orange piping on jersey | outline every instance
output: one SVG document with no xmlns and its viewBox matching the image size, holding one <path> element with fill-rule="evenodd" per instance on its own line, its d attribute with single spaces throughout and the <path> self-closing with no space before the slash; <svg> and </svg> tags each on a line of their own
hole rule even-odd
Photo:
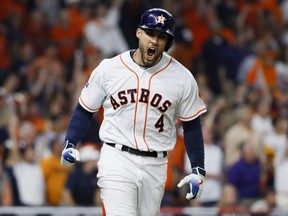
<svg viewBox="0 0 288 216">
<path fill-rule="evenodd" d="M 103 201 L 102 203 L 102 216 L 106 216 L 106 212 L 105 207 Z"/>
<path fill-rule="evenodd" d="M 207 110 L 208 109 L 204 108 L 200 110 L 195 114 L 189 117 L 184 118 L 184 117 L 179 116 L 180 119 L 186 120 L 193 119 L 193 118 L 201 113 L 205 112 Z"/>
<path fill-rule="evenodd" d="M 93 112 L 95 112 L 99 109 L 92 109 L 86 105 L 83 101 L 81 97 L 79 98 L 81 102 L 85 107 L 86 108 L 90 111 Z"/>
<path fill-rule="evenodd" d="M 148 108 L 149 104 L 148 102 L 146 106 L 145 119 L 144 124 L 143 139 L 148 149 L 149 152 L 150 150 L 149 145 L 146 141 L 146 128 L 147 122 Z M 171 57 L 167 65 L 165 66 L 161 69 L 157 71 L 150 77 L 149 82 L 148 88 L 150 92 L 151 81 L 154 76 L 159 73 L 166 69 L 171 63 L 172 62 L 172 58 Z M 149 102 L 149 98 L 148 96 L 148 100 Z"/>
<path fill-rule="evenodd" d="M 123 65 L 133 73 L 134 73 L 137 79 L 137 89 L 136 96 L 137 100 L 135 102 L 134 120 L 134 127 L 133 132 L 134 140 L 136 147 L 136 149 L 138 149 L 138 145 L 136 137 L 136 116 L 138 108 L 138 100 L 139 84 L 139 78 L 136 72 L 134 71 L 126 64 L 125 63 L 122 58 L 122 53 L 120 56 L 120 59 Z"/>
</svg>

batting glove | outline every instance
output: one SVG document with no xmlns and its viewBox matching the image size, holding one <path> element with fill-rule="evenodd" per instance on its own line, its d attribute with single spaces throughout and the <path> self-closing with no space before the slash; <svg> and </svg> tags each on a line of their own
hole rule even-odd
<svg viewBox="0 0 288 216">
<path fill-rule="evenodd" d="M 61 162 L 62 165 L 70 167 L 77 161 L 80 161 L 80 154 L 78 150 L 76 148 L 75 150 L 75 145 L 66 141 L 66 142 L 62 151 Z"/>
<path fill-rule="evenodd" d="M 189 184 L 190 188 L 190 192 L 186 194 L 186 199 L 190 200 L 191 199 L 196 199 L 200 197 L 203 189 L 203 185 L 205 178 L 206 171 L 203 169 L 199 167 L 197 167 L 192 169 L 192 174 L 189 175 L 185 177 L 179 182 L 177 186 L 180 188 L 181 187 L 185 184 Z"/>
</svg>

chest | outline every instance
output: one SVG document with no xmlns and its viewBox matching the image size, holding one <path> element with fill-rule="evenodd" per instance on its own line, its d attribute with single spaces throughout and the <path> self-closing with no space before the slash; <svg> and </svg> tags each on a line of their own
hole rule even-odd
<svg viewBox="0 0 288 216">
<path fill-rule="evenodd" d="M 157 109 L 163 113 L 167 111 L 171 106 L 175 106 L 178 102 L 182 91 L 181 82 L 173 75 L 169 73 L 162 73 L 154 74 L 148 71 L 143 70 L 138 72 L 124 71 L 118 74 L 114 74 L 106 80 L 106 86 L 107 100 L 112 107 L 116 110 L 121 107 L 125 106 L 126 107 L 134 106 L 136 103 L 138 107 L 142 105 Z"/>
<path fill-rule="evenodd" d="M 182 88 L 180 80 L 176 77 L 172 76 L 168 73 L 162 73 L 154 74 L 148 71 L 143 70 L 143 71 L 134 72 L 126 71 L 122 71 L 118 73 L 115 73 L 106 80 L 105 88 L 106 86 L 107 99 L 112 100 L 121 105 L 125 105 L 133 103 L 140 103 L 149 104 L 152 106 L 156 107 L 164 103 L 176 104 L 179 99 L 181 95 Z"/>
</svg>

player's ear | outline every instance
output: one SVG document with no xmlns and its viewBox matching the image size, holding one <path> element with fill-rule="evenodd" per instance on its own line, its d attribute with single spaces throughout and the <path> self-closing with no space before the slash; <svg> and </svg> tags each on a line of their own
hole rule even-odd
<svg viewBox="0 0 288 216">
<path fill-rule="evenodd" d="M 143 30 L 141 28 L 137 28 L 136 31 L 136 36 L 139 40 L 141 34 Z"/>
</svg>

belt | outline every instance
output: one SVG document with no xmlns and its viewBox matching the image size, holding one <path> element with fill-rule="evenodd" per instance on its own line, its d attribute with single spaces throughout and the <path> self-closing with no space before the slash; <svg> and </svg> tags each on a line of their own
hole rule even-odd
<svg viewBox="0 0 288 216">
<path fill-rule="evenodd" d="M 129 153 L 141 156 L 151 157 L 155 157 L 155 158 L 159 157 L 163 158 L 167 157 L 167 151 L 158 152 L 154 151 L 142 151 L 132 148 L 129 147 L 124 145 L 113 143 L 105 143 L 110 146 Z"/>
</svg>

